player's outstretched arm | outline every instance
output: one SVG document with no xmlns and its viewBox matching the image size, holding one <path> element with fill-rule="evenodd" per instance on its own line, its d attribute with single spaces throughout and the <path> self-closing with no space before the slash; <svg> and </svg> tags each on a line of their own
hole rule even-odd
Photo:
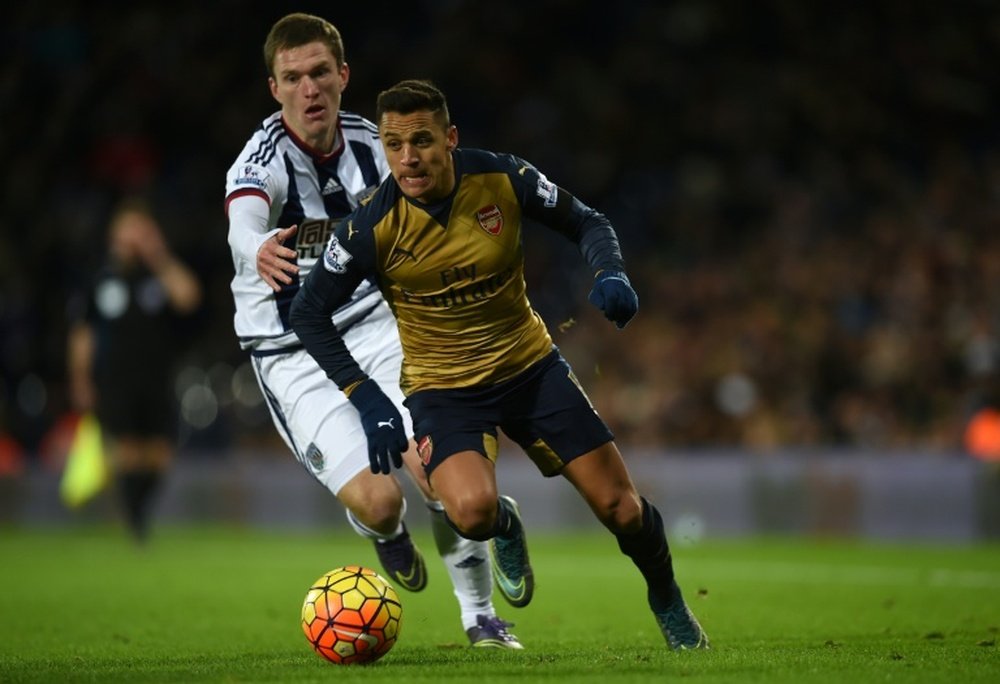
<svg viewBox="0 0 1000 684">
<path fill-rule="evenodd" d="M 371 472 L 389 474 L 393 467 L 402 467 L 402 454 L 409 446 L 401 415 L 376 382 L 367 377 L 347 347 L 332 319 L 333 312 L 348 300 L 355 289 L 370 269 L 359 265 L 353 256 L 344 249 L 336 235 L 330 238 L 321 266 L 313 268 L 302 284 L 292 303 L 289 320 L 306 349 L 328 376 L 345 394 L 358 411 L 367 438 Z"/>
<path fill-rule="evenodd" d="M 290 284 L 298 271 L 296 251 L 285 245 L 297 233 L 297 225 L 281 229 L 271 227 L 269 223 L 269 201 L 258 194 L 247 194 L 241 195 L 237 193 L 227 204 L 226 210 L 229 222 L 229 228 L 227 237 L 234 259 L 253 266 L 260 277 L 276 293 L 285 285 Z"/>
<path fill-rule="evenodd" d="M 624 271 L 602 270 L 597 273 L 593 286 L 588 296 L 589 302 L 602 311 L 607 319 L 614 322 L 618 329 L 623 329 L 638 311 L 638 297 L 633 289 L 627 276 Z"/>
<path fill-rule="evenodd" d="M 257 252 L 256 259 L 256 266 L 257 272 L 273 291 L 278 292 L 282 289 L 282 284 L 287 285 L 292 283 L 292 276 L 298 273 L 298 267 L 295 261 L 297 257 L 296 251 L 284 246 L 285 241 L 294 236 L 297 231 L 298 226 L 294 225 L 288 228 L 282 229 L 263 242 Z"/>
<path fill-rule="evenodd" d="M 625 327 L 638 311 L 638 298 L 627 277 L 617 235 L 607 217 L 586 205 L 563 188 L 551 182 L 532 165 L 518 158 L 508 156 L 501 158 L 513 168 L 509 175 L 511 182 L 518 191 L 525 214 L 562 234 L 576 244 L 585 260 L 595 273 L 595 282 L 588 297 L 589 301 L 620 329 Z"/>
</svg>

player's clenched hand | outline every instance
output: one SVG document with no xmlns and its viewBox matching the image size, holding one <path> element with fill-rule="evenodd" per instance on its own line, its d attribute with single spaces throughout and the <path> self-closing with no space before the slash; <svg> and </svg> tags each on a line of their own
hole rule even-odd
<svg viewBox="0 0 1000 684">
<path fill-rule="evenodd" d="M 396 407 L 374 380 L 366 379 L 350 392 L 349 399 L 359 412 L 363 428 L 367 438 L 371 472 L 389 474 L 393 466 L 399 468 L 402 464 L 402 455 L 408 447 L 409 441 L 405 433 L 402 417 Z"/>
<path fill-rule="evenodd" d="M 257 253 L 256 266 L 258 274 L 275 292 L 281 291 L 282 283 L 286 285 L 292 283 L 292 275 L 298 274 L 298 267 L 295 262 L 297 255 L 296 251 L 283 246 L 284 242 L 293 236 L 297 230 L 297 225 L 282 229 L 262 244 Z"/>
<path fill-rule="evenodd" d="M 624 272 L 604 270 L 598 273 L 588 299 L 590 303 L 599 308 L 610 321 L 614 322 L 619 329 L 623 329 L 636 313 L 638 309 L 638 296 L 632 288 L 628 278 Z"/>
</svg>

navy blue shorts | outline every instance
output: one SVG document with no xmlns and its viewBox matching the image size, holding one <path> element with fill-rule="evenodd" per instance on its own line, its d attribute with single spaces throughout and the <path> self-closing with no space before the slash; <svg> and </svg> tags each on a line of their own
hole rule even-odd
<svg viewBox="0 0 1000 684">
<path fill-rule="evenodd" d="M 568 462 L 614 439 L 613 434 L 596 412 L 565 359 L 554 349 L 552 353 L 512 379 L 486 387 L 423 390 L 413 393 L 404 402 L 412 417 L 418 449 L 425 471 L 429 474 L 448 457 L 458 452 L 472 450 L 495 462 L 497 454 L 497 428 L 522 447 L 543 474 L 548 477 L 557 475 Z"/>
</svg>

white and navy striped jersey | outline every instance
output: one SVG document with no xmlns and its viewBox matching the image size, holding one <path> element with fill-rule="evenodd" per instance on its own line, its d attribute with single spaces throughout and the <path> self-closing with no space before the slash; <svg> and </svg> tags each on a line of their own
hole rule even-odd
<svg viewBox="0 0 1000 684">
<path fill-rule="evenodd" d="M 301 345 L 288 320 L 289 309 L 299 286 L 323 252 L 334 225 L 357 206 L 390 173 L 374 124 L 361 116 L 345 112 L 339 112 L 338 141 L 334 152 L 319 157 L 284 124 L 279 111 L 264 120 L 249 140 L 227 173 L 225 206 L 229 217 L 229 241 L 232 251 L 235 273 L 231 285 L 236 307 L 234 325 L 241 347 L 257 354 L 277 353 Z M 261 244 L 278 230 L 299 225 L 297 234 L 283 245 L 296 250 L 299 273 L 276 294 L 256 272 L 256 254 Z M 383 300 L 376 286 L 366 281 L 357 288 L 349 302 L 335 312 L 334 321 L 341 330 L 366 315 Z M 261 213 L 229 212 L 232 201 L 248 195 L 258 196 L 266 201 L 268 209 L 257 203 Z"/>
</svg>

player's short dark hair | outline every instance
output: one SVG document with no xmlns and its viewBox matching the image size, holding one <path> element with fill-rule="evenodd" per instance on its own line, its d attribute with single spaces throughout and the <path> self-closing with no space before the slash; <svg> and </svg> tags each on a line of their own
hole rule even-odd
<svg viewBox="0 0 1000 684">
<path fill-rule="evenodd" d="M 420 111 L 430 111 L 436 116 L 446 129 L 450 124 L 450 117 L 445 96 L 432 82 L 425 80 L 409 79 L 398 83 L 378 95 L 376 106 L 376 122 L 380 123 L 384 114 L 388 112 L 400 114 L 409 114 Z"/>
<path fill-rule="evenodd" d="M 280 50 L 298 47 L 313 42 L 321 42 L 328 47 L 336 60 L 338 68 L 345 64 L 345 56 L 342 38 L 337 28 L 328 21 L 320 17 L 304 13 L 293 13 L 285 16 L 276 22 L 269 32 L 264 44 L 264 61 L 269 75 L 274 77 L 274 62 L 276 54 Z"/>
</svg>

